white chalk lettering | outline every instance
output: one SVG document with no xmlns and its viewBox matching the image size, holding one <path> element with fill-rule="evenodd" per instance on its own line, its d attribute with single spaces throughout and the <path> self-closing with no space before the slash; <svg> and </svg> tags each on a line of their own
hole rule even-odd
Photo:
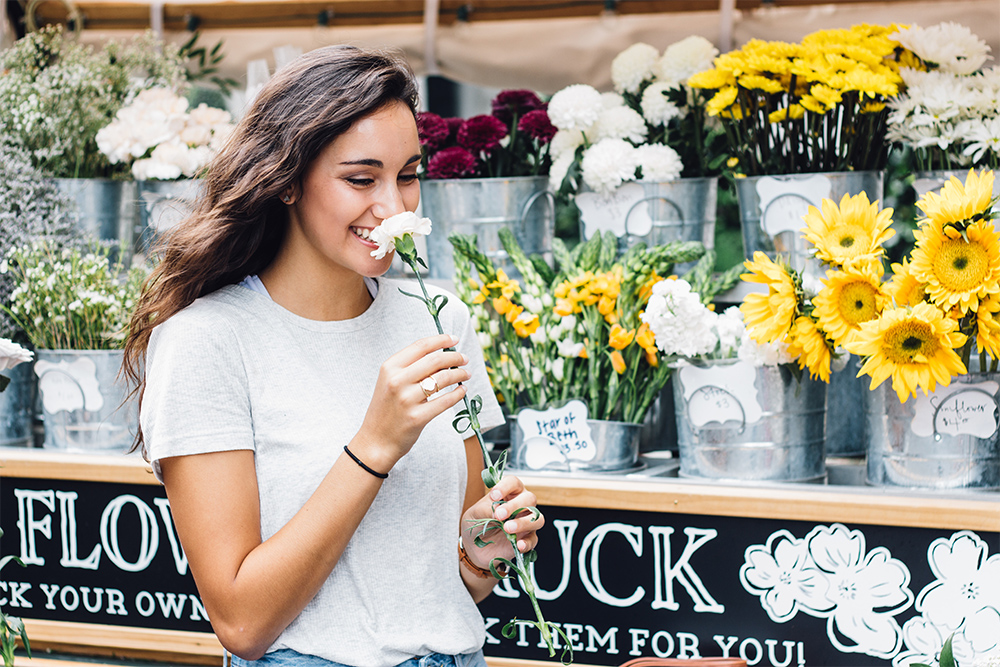
<svg viewBox="0 0 1000 667">
<path fill-rule="evenodd" d="M 634 628 L 630 628 L 629 631 L 632 640 L 631 645 L 632 647 L 628 655 L 638 656 L 642 655 L 642 647 L 646 645 L 646 641 L 649 637 L 649 631 L 645 629 Z"/>
<path fill-rule="evenodd" d="M 606 523 L 592 530 L 583 540 L 578 557 L 579 574 L 584 587 L 597 600 L 613 607 L 627 607 L 636 604 L 645 594 L 644 587 L 638 586 L 629 598 L 618 598 L 612 595 L 602 585 L 599 570 L 599 561 L 601 545 L 609 533 L 619 533 L 624 535 L 637 557 L 642 557 L 642 531 L 640 527 L 619 523 Z"/>
<path fill-rule="evenodd" d="M 588 642 L 585 650 L 588 652 L 597 652 L 599 647 L 609 646 L 604 652 L 611 655 L 620 653 L 616 646 L 617 627 L 611 628 L 602 636 L 592 625 L 587 625 L 586 628 L 588 635 Z"/>
<path fill-rule="evenodd" d="M 188 563 L 186 556 L 176 536 L 172 519 L 172 515 L 169 508 L 169 501 L 165 498 L 155 498 L 153 501 L 159 510 L 174 560 L 177 573 L 184 576 L 187 573 Z"/>
<path fill-rule="evenodd" d="M 693 601 L 693 611 L 701 613 L 723 613 L 726 609 L 712 597 L 689 562 L 695 551 L 718 535 L 718 530 L 688 527 L 683 530 L 689 539 L 676 563 L 671 564 L 670 536 L 675 530 L 671 527 L 649 526 L 649 532 L 653 536 L 654 558 L 656 563 L 654 583 L 654 599 L 651 605 L 652 609 L 667 609 L 676 612 L 680 607 L 674 598 L 674 581 L 680 582 Z"/>
<path fill-rule="evenodd" d="M 100 529 L 102 545 L 110 560 L 123 571 L 138 572 L 146 569 L 155 555 L 159 545 L 159 532 L 154 513 L 148 505 L 136 496 L 127 494 L 116 498 L 107 506 L 102 514 Z M 118 522 L 122 509 L 127 504 L 132 504 L 138 512 L 140 523 L 140 542 L 139 553 L 135 562 L 130 562 L 122 555 L 118 539 Z"/>
<path fill-rule="evenodd" d="M 96 544 L 88 557 L 82 560 L 78 558 L 77 528 L 75 503 L 78 496 L 77 492 L 65 491 L 56 491 L 55 495 L 59 499 L 60 512 L 61 557 L 60 565 L 66 568 L 76 568 L 92 570 L 98 569 L 101 551 L 101 544 Z"/>
<path fill-rule="evenodd" d="M 34 512 L 34 501 L 40 502 L 48 508 L 50 513 L 55 511 L 55 502 L 53 490 L 14 489 L 14 493 L 18 503 L 18 518 L 17 525 L 20 537 L 20 557 L 25 565 L 45 565 L 45 559 L 37 555 L 35 537 L 35 533 L 39 532 L 47 538 L 51 540 L 51 514 L 46 514 L 42 519 L 36 520 Z"/>
<path fill-rule="evenodd" d="M 670 633 L 662 630 L 657 632 L 651 637 L 650 645 L 654 654 L 658 657 L 664 658 L 668 657 L 673 653 L 675 645 L 674 640 Z M 660 640 L 667 640 L 667 648 L 661 648 L 660 644 Z"/>
<path fill-rule="evenodd" d="M 545 590 L 540 586 L 535 578 L 535 564 L 533 561 L 529 566 L 530 575 L 535 584 L 536 596 L 539 600 L 554 600 L 559 598 L 565 591 L 569 585 L 572 565 L 572 540 L 579 523 L 575 520 L 555 520 L 553 524 L 557 531 L 562 559 L 562 566 L 560 580 L 556 588 L 550 591 Z"/>
<path fill-rule="evenodd" d="M 136 609 L 142 616 L 147 617 L 151 616 L 155 612 L 156 604 L 154 597 L 148 591 L 141 591 L 136 595 L 135 602 Z"/>
</svg>

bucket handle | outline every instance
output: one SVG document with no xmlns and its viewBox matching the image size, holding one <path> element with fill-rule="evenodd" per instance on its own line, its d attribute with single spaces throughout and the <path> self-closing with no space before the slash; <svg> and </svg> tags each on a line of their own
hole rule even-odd
<svg viewBox="0 0 1000 667">
<path fill-rule="evenodd" d="M 744 433 L 746 425 L 746 413 L 740 400 L 733 394 L 724 388 L 713 385 L 705 385 L 700 387 L 693 392 L 692 397 L 698 393 L 710 389 L 716 390 L 731 397 L 739 408 L 741 415 L 740 425 L 737 434 L 741 435 Z M 685 411 L 688 423 L 693 425 L 693 421 L 690 413 L 690 398 L 685 403 Z M 706 430 L 716 430 L 708 427 L 695 428 L 692 425 L 692 431 L 697 439 L 697 433 Z"/>
<path fill-rule="evenodd" d="M 995 395 L 982 389 L 973 387 L 959 390 L 952 393 L 947 396 L 946 400 L 942 401 L 935 407 L 932 418 L 932 434 L 935 439 L 939 439 L 942 435 L 938 432 L 937 425 L 938 413 L 945 402 L 949 399 L 965 394 L 972 393 L 978 393 L 984 395 L 992 401 L 995 409 L 999 407 Z"/>
<path fill-rule="evenodd" d="M 519 222 L 522 226 L 527 218 L 529 211 L 540 198 L 544 197 L 549 203 L 551 207 L 553 219 L 554 219 L 556 207 L 555 197 L 553 193 L 546 189 L 534 193 L 526 200 L 521 212 Z"/>
<path fill-rule="evenodd" d="M 661 200 L 665 202 L 677 212 L 678 219 L 680 220 L 680 227 L 682 232 L 687 223 L 684 218 L 683 212 L 679 205 L 671 199 L 663 195 L 650 195 L 642 198 L 633 203 L 626 214 L 624 222 L 624 237 L 627 243 L 629 238 L 633 236 L 629 233 L 628 228 L 629 220 L 634 210 L 641 204 L 648 201 L 657 200 Z M 642 238 L 636 235 L 635 238 Z"/>
</svg>

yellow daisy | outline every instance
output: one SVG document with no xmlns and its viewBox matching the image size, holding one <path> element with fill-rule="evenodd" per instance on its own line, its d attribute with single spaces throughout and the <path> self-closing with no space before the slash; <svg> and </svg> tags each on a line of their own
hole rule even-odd
<svg viewBox="0 0 1000 667">
<path fill-rule="evenodd" d="M 953 176 L 942 186 L 940 193 L 926 192 L 915 205 L 922 210 L 929 223 L 940 229 L 946 225 L 973 221 L 990 213 L 993 196 L 994 171 L 986 170 L 978 174 L 970 169 L 964 184 L 957 178 Z"/>
<path fill-rule="evenodd" d="M 970 225 L 962 232 L 950 225 L 939 229 L 932 225 L 923 225 L 915 231 L 916 246 L 911 254 L 911 266 L 914 277 L 919 281 L 926 283 L 926 290 L 931 300 L 945 310 L 957 307 L 964 311 L 975 311 L 980 300 L 1000 291 L 1000 238 L 990 222 L 978 222 Z"/>
<path fill-rule="evenodd" d="M 964 344 L 966 336 L 958 331 L 958 323 L 932 304 L 923 303 L 912 307 L 900 307 L 885 310 L 880 318 L 863 323 L 854 341 L 844 345 L 847 350 L 866 359 L 858 375 L 867 374 L 872 378 L 869 389 L 874 389 L 887 379 L 892 377 L 892 386 L 902 403 L 911 395 L 915 396 L 918 386 L 926 392 L 933 391 L 938 383 L 947 387 L 953 375 L 964 374 L 967 370 L 955 350 Z"/>
<path fill-rule="evenodd" d="M 756 251 L 752 260 L 745 261 L 744 266 L 751 272 L 740 275 L 742 279 L 747 282 L 764 284 L 768 289 L 768 294 L 754 292 L 746 295 L 740 307 L 749 335 L 758 342 L 765 343 L 782 339 L 792 325 L 798 309 L 798 299 L 795 281 L 784 266 L 774 262 L 764 252 Z"/>
<path fill-rule="evenodd" d="M 914 277 L 909 260 L 905 259 L 901 264 L 895 263 L 891 265 L 892 277 L 883 287 L 885 294 L 892 299 L 896 306 L 914 306 L 926 300 L 925 285 Z"/>
<path fill-rule="evenodd" d="M 848 341 L 853 339 L 861 324 L 879 316 L 884 306 L 886 298 L 881 288 L 881 264 L 877 262 L 852 263 L 846 270 L 828 272 L 827 277 L 824 281 L 825 287 L 811 300 L 815 307 L 813 314 L 819 327 L 826 332 L 837 346 L 842 346 Z"/>
<path fill-rule="evenodd" d="M 796 358 L 800 369 L 808 368 L 811 378 L 818 379 L 828 383 L 830 379 L 831 347 L 823 333 L 817 328 L 817 324 L 812 318 L 805 316 L 800 316 L 795 321 L 788 335 L 788 353 Z"/>
<path fill-rule="evenodd" d="M 820 260 L 839 267 L 850 261 L 867 257 L 875 258 L 883 255 L 882 244 L 896 233 L 891 229 L 893 209 L 889 208 L 878 211 L 878 204 L 869 202 L 867 194 L 863 192 L 855 196 L 844 195 L 838 206 L 833 200 L 825 199 L 821 202 L 822 212 L 811 205 L 803 219 L 807 226 L 802 229 L 804 238 L 815 246 L 817 256 Z"/>
</svg>

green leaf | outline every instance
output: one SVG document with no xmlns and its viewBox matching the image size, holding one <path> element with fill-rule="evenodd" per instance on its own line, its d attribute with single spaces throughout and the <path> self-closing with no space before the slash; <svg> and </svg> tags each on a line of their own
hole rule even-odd
<svg viewBox="0 0 1000 667">
<path fill-rule="evenodd" d="M 430 309 L 431 305 L 422 295 L 413 294 L 402 289 L 399 289 L 400 292 L 405 295 L 419 300 L 425 303 Z"/>
<path fill-rule="evenodd" d="M 958 667 L 954 658 L 952 645 L 954 633 L 947 638 L 942 647 L 939 658 L 939 667 Z"/>
</svg>

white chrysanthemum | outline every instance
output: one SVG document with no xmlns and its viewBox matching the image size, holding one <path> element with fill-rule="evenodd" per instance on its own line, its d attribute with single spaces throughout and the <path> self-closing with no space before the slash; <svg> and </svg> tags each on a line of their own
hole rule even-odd
<svg viewBox="0 0 1000 667">
<path fill-rule="evenodd" d="M 550 155 L 553 160 L 567 153 L 573 154 L 579 146 L 583 145 L 585 136 L 582 131 L 576 131 L 558 130 L 555 134 L 550 142 L 549 147 Z"/>
<path fill-rule="evenodd" d="M 713 326 L 718 316 L 701 303 L 699 294 L 692 292 L 689 282 L 678 280 L 662 280 L 655 284 L 645 310 L 640 317 L 649 327 L 655 337 L 657 347 L 666 355 L 692 358 L 708 354 L 715 350 L 718 340 Z"/>
<path fill-rule="evenodd" d="M 714 326 L 718 341 L 718 345 L 715 356 L 722 359 L 735 357 L 740 346 L 745 332 L 745 326 L 741 312 L 738 306 L 731 306 L 716 318 Z"/>
<path fill-rule="evenodd" d="M 628 47 L 614 58 L 611 65 L 611 77 L 615 90 L 620 93 L 637 93 L 641 85 L 645 80 L 653 77 L 653 69 L 660 56 L 659 50 L 648 44 L 639 42 Z"/>
<path fill-rule="evenodd" d="M 957 133 L 964 138 L 967 144 L 962 154 L 970 157 L 975 164 L 987 160 L 990 152 L 994 155 L 1000 155 L 1000 116 L 987 119 L 981 119 L 966 121 L 960 124 L 956 128 Z"/>
<path fill-rule="evenodd" d="M 561 187 L 567 173 L 570 167 L 576 159 L 574 152 L 567 152 L 560 155 L 553 160 L 550 166 L 549 173 L 549 186 L 554 191 L 558 191 Z"/>
<path fill-rule="evenodd" d="M 944 22 L 926 29 L 915 26 L 898 31 L 889 36 L 913 52 L 924 61 L 936 65 L 945 72 L 967 75 L 979 70 L 989 57 L 990 47 L 967 27 L 954 22 Z"/>
<path fill-rule="evenodd" d="M 640 105 L 644 119 L 652 126 L 664 126 L 672 120 L 681 116 L 681 110 L 669 99 L 668 94 L 670 90 L 674 90 L 675 86 L 662 82 L 655 82 L 644 90 L 641 98 Z"/>
<path fill-rule="evenodd" d="M 584 84 L 574 84 L 562 89 L 553 95 L 547 109 L 550 121 L 557 129 L 568 130 L 585 131 L 595 123 L 603 107 L 600 93 L 594 87 Z"/>
<path fill-rule="evenodd" d="M 607 109 L 626 105 L 624 97 L 618 93 L 614 92 L 605 92 L 601 94 L 602 108 Z"/>
<path fill-rule="evenodd" d="M 603 110 L 599 116 L 594 129 L 594 140 L 599 141 L 603 139 L 622 139 L 630 141 L 634 144 L 642 143 L 646 138 L 646 123 L 641 114 L 626 105 Z"/>
<path fill-rule="evenodd" d="M 590 147 L 584 155 L 581 165 L 582 176 L 585 183 L 593 190 L 602 194 L 608 195 L 620 186 L 622 182 L 634 180 L 638 158 L 635 147 L 622 139 L 605 139 Z"/>
<path fill-rule="evenodd" d="M 793 358 L 788 352 L 788 344 L 782 341 L 761 344 L 750 338 L 749 334 L 744 333 L 737 354 L 739 359 L 757 367 L 764 366 L 775 366 L 792 362 Z"/>
<path fill-rule="evenodd" d="M 641 180 L 651 182 L 662 182 L 671 181 L 679 178 L 683 169 L 683 163 L 678 153 L 671 147 L 661 144 L 646 144 L 636 148 L 638 166 L 641 170 Z"/>
<path fill-rule="evenodd" d="M 704 38 L 696 35 L 692 35 L 669 46 L 654 67 L 656 79 L 661 82 L 676 86 L 684 83 L 694 74 L 711 68 L 714 58 L 720 53 L 711 42 Z"/>
</svg>

